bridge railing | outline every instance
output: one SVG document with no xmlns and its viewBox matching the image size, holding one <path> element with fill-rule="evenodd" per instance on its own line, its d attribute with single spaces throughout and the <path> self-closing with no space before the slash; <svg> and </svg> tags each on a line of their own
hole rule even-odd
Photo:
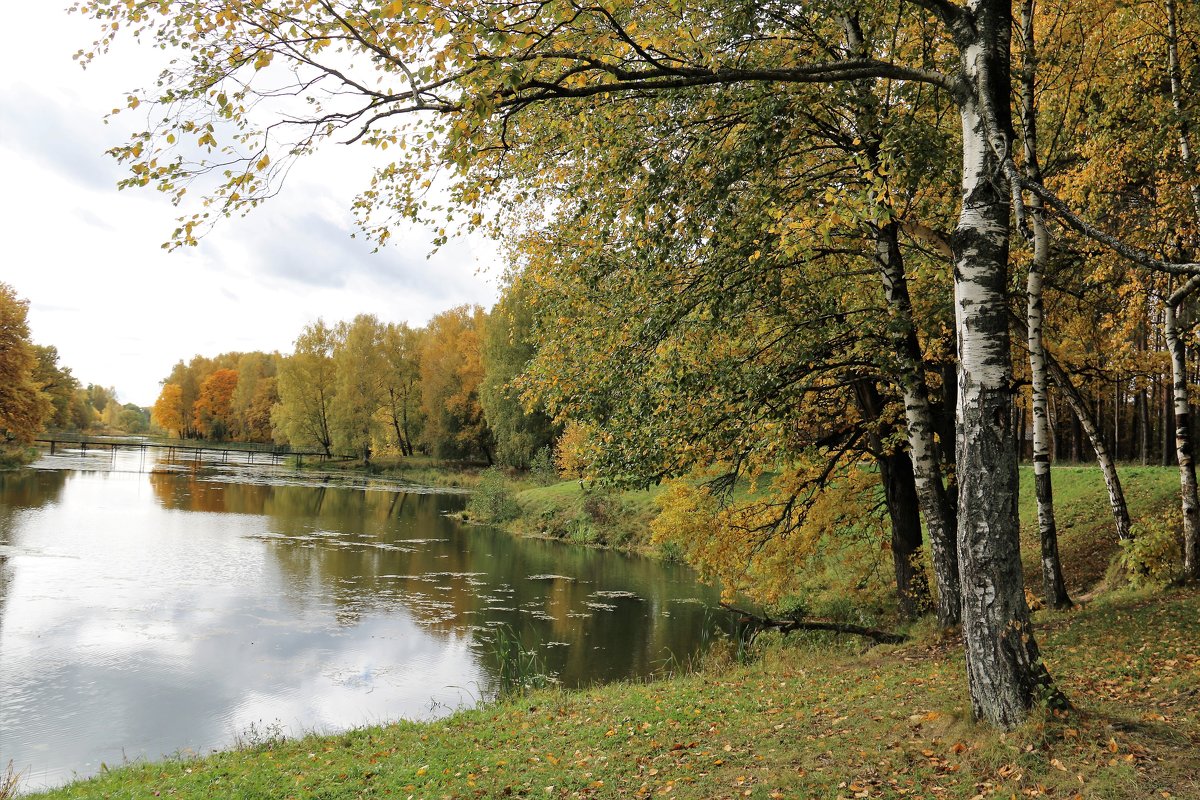
<svg viewBox="0 0 1200 800">
<path fill-rule="evenodd" d="M 36 441 L 48 444 L 107 445 L 111 446 L 171 448 L 190 450 L 212 450 L 271 454 L 277 456 L 289 456 L 293 455 L 317 457 L 325 456 L 324 450 L 316 448 L 295 448 L 287 444 L 219 441 L 131 435 L 86 434 L 72 431 L 47 431 L 37 437 Z"/>
</svg>

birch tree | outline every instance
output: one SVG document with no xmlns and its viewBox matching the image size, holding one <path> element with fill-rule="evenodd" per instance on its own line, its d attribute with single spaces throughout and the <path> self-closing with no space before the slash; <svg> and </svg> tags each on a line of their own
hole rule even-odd
<svg viewBox="0 0 1200 800">
<path fill-rule="evenodd" d="M 1035 196 L 1029 204 L 1033 238 L 1033 254 L 1028 267 L 1026 287 L 1027 297 L 1026 318 L 1031 384 L 1031 405 L 1033 421 L 1033 467 L 1040 542 L 1043 591 L 1047 605 L 1055 609 L 1072 606 L 1066 587 L 1059 555 L 1050 466 L 1049 374 L 1043 337 L 1043 279 L 1050 260 L 1050 235 L 1041 199 Z M 1020 24 L 1023 42 L 1023 61 L 1020 72 L 1022 137 L 1025 175 L 1033 182 L 1042 182 L 1038 148 L 1038 123 L 1036 101 L 1036 79 L 1037 45 L 1035 34 L 1035 0 L 1022 0 Z"/>
<path fill-rule="evenodd" d="M 272 424 L 288 443 L 298 446 L 319 446 L 327 456 L 332 454 L 333 438 L 331 420 L 331 411 L 337 388 L 337 376 L 333 356 L 337 342 L 334 330 L 319 319 L 306 327 L 296 339 L 293 353 L 282 360 L 278 368 L 277 385 L 280 400 L 272 412 Z"/>
</svg>

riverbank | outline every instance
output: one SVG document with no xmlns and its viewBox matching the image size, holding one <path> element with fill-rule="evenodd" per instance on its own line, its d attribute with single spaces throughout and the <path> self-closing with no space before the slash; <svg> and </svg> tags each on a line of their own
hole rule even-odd
<svg viewBox="0 0 1200 800">
<path fill-rule="evenodd" d="M 651 539 L 650 524 L 659 512 L 655 500 L 662 492 L 661 486 L 643 490 L 610 490 L 603 487 L 581 485 L 580 481 L 566 481 L 547 485 L 517 486 L 513 496 L 520 513 L 513 519 L 501 525 L 515 534 L 556 539 L 582 545 L 605 547 L 671 560 L 678 556 L 672 551 L 655 545 Z"/>
<path fill-rule="evenodd" d="M 423 487 L 474 489 L 478 484 L 487 465 L 465 462 L 446 461 L 426 456 L 385 456 L 376 457 L 366 466 L 358 459 L 320 461 L 310 458 L 299 465 L 300 469 L 313 471 L 371 475 Z"/>
<path fill-rule="evenodd" d="M 663 492 L 662 486 L 643 490 L 612 491 L 571 480 L 540 487 L 527 481 L 510 481 L 510 488 L 520 515 L 499 525 L 519 535 L 537 535 L 575 543 L 619 549 L 653 557 L 679 558 L 678 550 L 653 543 L 649 526 L 659 511 L 656 500 Z M 1053 469 L 1059 544 L 1069 586 L 1076 592 L 1089 592 L 1104 580 L 1119 549 L 1107 493 L 1100 470 L 1091 466 L 1061 466 Z M 1179 474 L 1177 467 L 1126 467 L 1119 468 L 1132 519 L 1142 526 L 1166 525 L 1178 528 Z M 1037 591 L 1040 579 L 1040 546 L 1032 468 L 1021 467 L 1019 505 L 1023 559 L 1029 586 Z"/>
<path fill-rule="evenodd" d="M 37 452 L 35 447 L 11 446 L 9 447 L 0 447 L 0 471 L 8 471 L 21 469 L 26 467 L 36 458 Z"/>
<path fill-rule="evenodd" d="M 620 491 L 578 481 L 544 481 L 525 473 L 504 473 L 501 489 L 505 497 L 495 504 L 502 507 L 511 500 L 513 512 L 498 519 L 474 518 L 518 535 L 554 539 L 587 546 L 604 547 L 673 561 L 681 556 L 676 548 L 653 543 L 649 526 L 659 511 L 656 501 L 664 487 Z M 1089 592 L 1103 580 L 1119 550 L 1101 471 L 1092 465 L 1054 467 L 1053 476 L 1060 549 L 1064 563 L 1069 565 L 1067 580 L 1073 592 Z M 487 469 L 485 465 L 442 461 L 420 456 L 411 458 L 381 457 L 365 470 L 358 461 L 315 463 L 313 469 L 372 474 L 416 485 L 478 490 Z M 1176 467 L 1123 466 L 1119 469 L 1134 522 L 1179 526 L 1172 518 L 1178 507 L 1179 475 Z M 1031 467 L 1021 467 L 1019 504 L 1023 558 L 1029 586 L 1036 591 L 1040 573 L 1040 547 Z"/>
<path fill-rule="evenodd" d="M 1109 594 L 1074 612 L 1037 615 L 1046 662 L 1077 708 L 1066 715 L 1041 714 L 1014 732 L 1002 734 L 970 724 L 960 643 L 925 630 L 909 645 L 864 650 L 860 641 L 817 636 L 761 639 L 751 664 L 732 663 L 733 646 L 698 672 L 646 683 L 610 685 L 576 692 L 542 690 L 424 724 L 404 723 L 294 741 L 269 741 L 202 758 L 126 766 L 38 797 L 65 798 L 295 798 L 648 797 L 723 798 L 1076 797 L 1114 800 L 1200 796 L 1200 594 L 1178 589 L 1161 595 Z"/>
</svg>

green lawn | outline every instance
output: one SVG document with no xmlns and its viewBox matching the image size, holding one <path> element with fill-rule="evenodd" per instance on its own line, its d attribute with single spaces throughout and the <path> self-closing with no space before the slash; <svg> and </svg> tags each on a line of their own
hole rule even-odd
<svg viewBox="0 0 1200 800">
<path fill-rule="evenodd" d="M 1091 466 L 1053 467 L 1052 474 L 1060 552 L 1069 589 L 1074 593 L 1091 590 L 1102 579 L 1118 547 L 1111 509 L 1101 473 L 1098 468 Z M 1174 467 L 1122 467 L 1118 469 L 1133 522 L 1162 515 L 1179 507 L 1179 470 Z M 1040 588 L 1040 547 L 1031 467 L 1021 468 L 1020 499 L 1020 515 L 1022 530 L 1022 548 L 1028 585 Z"/>
</svg>

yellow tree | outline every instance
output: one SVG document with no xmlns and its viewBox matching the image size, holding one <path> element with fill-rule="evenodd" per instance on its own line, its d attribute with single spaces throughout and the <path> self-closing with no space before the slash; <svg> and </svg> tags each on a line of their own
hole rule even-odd
<svg viewBox="0 0 1200 800">
<path fill-rule="evenodd" d="M 384 363 L 382 381 L 386 398 L 385 405 L 386 415 L 392 429 L 396 445 L 402 455 L 410 456 L 414 455 L 414 443 L 423 424 L 420 382 L 420 359 L 425 330 L 418 328 L 412 328 L 404 323 L 396 324 L 388 323 L 382 332 L 381 345 Z"/>
<path fill-rule="evenodd" d="M 50 427 L 63 428 L 71 427 L 72 422 L 72 402 L 80 383 L 72 374 L 70 368 L 60 365 L 57 348 L 53 346 L 35 346 L 38 360 L 36 379 L 40 389 L 50 397 L 54 411 L 47 423 Z"/>
<path fill-rule="evenodd" d="M 173 433 L 182 438 L 186 429 L 186 411 L 184 404 L 183 389 L 179 384 L 165 383 L 152 408 L 151 414 L 154 422 L 169 433 Z"/>
<path fill-rule="evenodd" d="M 330 417 L 334 439 L 340 452 L 360 454 L 364 464 L 369 463 L 376 439 L 381 432 L 381 411 L 384 407 L 387 395 L 384 386 L 384 379 L 387 371 L 382 348 L 382 339 L 385 328 L 374 315 L 360 314 L 350 323 L 340 322 L 336 329 L 336 343 L 333 354 L 336 389 L 330 411 Z"/>
<path fill-rule="evenodd" d="M 336 390 L 336 371 L 333 356 L 337 343 L 337 334 L 320 319 L 306 326 L 296 340 L 293 353 L 280 363 L 277 378 L 279 402 L 272 411 L 272 423 L 277 439 L 301 446 L 314 445 L 320 447 L 326 455 L 331 455 L 333 439 L 330 414 Z"/>
<path fill-rule="evenodd" d="M 484 376 L 481 341 L 486 314 L 481 307 L 463 305 L 435 315 L 428 325 L 420 360 L 422 406 L 426 421 L 422 437 L 427 447 L 439 456 L 460 458 L 482 456 L 490 465 L 493 461 L 493 443 L 479 398 L 479 388 Z"/>
<path fill-rule="evenodd" d="M 50 398 L 40 388 L 35 376 L 38 365 L 37 352 L 30 339 L 27 321 L 28 301 L 18 297 L 14 289 L 6 283 L 0 283 L 0 441 L 5 444 L 29 445 L 54 411 Z"/>
</svg>

